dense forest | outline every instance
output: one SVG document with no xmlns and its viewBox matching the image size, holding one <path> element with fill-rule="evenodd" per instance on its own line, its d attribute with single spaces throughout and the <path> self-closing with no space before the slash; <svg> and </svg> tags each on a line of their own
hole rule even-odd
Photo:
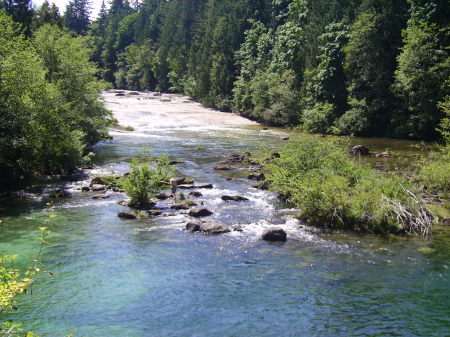
<svg viewBox="0 0 450 337">
<path fill-rule="evenodd" d="M 104 6 L 99 16 L 92 25 L 73 27 L 74 32 L 89 35 L 94 49 L 93 60 L 105 71 L 104 78 L 118 88 L 138 90 L 154 90 L 180 92 L 190 95 L 205 104 L 226 111 L 232 110 L 251 118 L 272 125 L 302 125 L 309 132 L 428 139 L 437 137 L 436 126 L 445 115 L 438 105 L 448 100 L 450 68 L 449 53 L 450 23 L 450 3 L 446 0 L 400 0 L 396 1 L 364 0 L 220 0 L 177 1 L 148 0 L 133 6 L 122 0 L 112 0 L 108 9 Z"/>
<path fill-rule="evenodd" d="M 115 88 L 185 93 L 207 105 L 226 111 L 236 111 L 242 115 L 269 125 L 286 126 L 300 126 L 308 132 L 345 135 L 382 136 L 431 140 L 440 138 L 438 129 L 450 101 L 450 5 L 448 0 L 220 0 L 149 0 L 133 3 L 123 0 L 115 0 L 103 5 L 96 19 L 92 20 L 89 0 L 71 0 L 62 16 L 57 7 L 46 2 L 34 9 L 30 0 L 2 0 L 0 4 L 0 82 L 0 120 L 0 176 L 15 180 L 37 173 L 67 172 L 78 163 L 92 143 L 102 138 L 110 116 L 98 99 L 108 82 Z"/>
</svg>

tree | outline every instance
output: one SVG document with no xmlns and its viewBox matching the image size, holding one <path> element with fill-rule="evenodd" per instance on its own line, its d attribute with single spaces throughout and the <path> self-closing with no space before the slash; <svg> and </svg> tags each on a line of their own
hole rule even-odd
<svg viewBox="0 0 450 337">
<path fill-rule="evenodd" d="M 34 11 L 34 15 L 32 20 L 32 24 L 33 30 L 37 30 L 40 27 L 47 23 L 58 26 L 61 29 L 63 25 L 63 20 L 60 14 L 57 6 L 53 2 L 51 6 L 48 1 L 45 0 L 39 8 Z"/>
<path fill-rule="evenodd" d="M 345 72 L 348 79 L 349 102 L 350 108 L 337 123 L 337 132 L 347 134 L 383 135 L 389 123 L 389 115 L 395 107 L 394 97 L 390 89 L 394 81 L 394 73 L 397 65 L 396 60 L 401 42 L 401 32 L 406 22 L 407 0 L 388 1 L 364 0 L 361 6 L 359 16 L 351 28 L 349 44 L 345 47 Z"/>
<path fill-rule="evenodd" d="M 14 21 L 20 24 L 24 32 L 25 36 L 29 37 L 31 34 L 31 26 L 33 14 L 32 6 L 31 0 L 3 0 L 4 8 L 6 13 L 10 15 Z"/>
<path fill-rule="evenodd" d="M 79 35 L 85 35 L 88 29 L 90 22 L 90 0 L 71 0 L 66 7 L 66 11 L 64 17 L 64 22 L 66 27 L 70 30 L 74 32 Z"/>
<path fill-rule="evenodd" d="M 442 101 L 449 92 L 450 64 L 450 36 L 449 23 L 443 17 L 449 18 L 450 12 L 450 5 L 445 1 L 421 1 L 413 0 L 411 4 L 411 17 L 404 35 L 404 45 L 398 60 L 398 69 L 395 75 L 396 80 L 395 85 L 396 90 L 403 107 L 395 117 L 395 126 L 394 133 L 404 137 L 431 139 L 437 137 L 436 126 L 444 116 L 443 112 L 438 107 L 438 102 Z"/>
</svg>

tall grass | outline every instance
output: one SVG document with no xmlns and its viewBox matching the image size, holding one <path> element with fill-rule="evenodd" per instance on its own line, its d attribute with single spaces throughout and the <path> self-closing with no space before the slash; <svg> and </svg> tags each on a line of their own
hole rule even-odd
<svg viewBox="0 0 450 337">
<path fill-rule="evenodd" d="M 266 166 L 266 176 L 274 190 L 284 196 L 286 200 L 301 209 L 301 216 L 312 225 L 336 228 L 379 233 L 396 232 L 420 232 L 424 234 L 428 233 L 432 224 L 432 219 L 429 212 L 423 208 L 421 201 L 416 197 L 417 193 L 415 187 L 405 179 L 397 175 L 381 173 L 358 161 L 349 157 L 347 153 L 348 145 L 345 141 L 332 139 L 325 139 L 310 135 L 302 135 L 291 140 L 279 157 Z"/>
</svg>

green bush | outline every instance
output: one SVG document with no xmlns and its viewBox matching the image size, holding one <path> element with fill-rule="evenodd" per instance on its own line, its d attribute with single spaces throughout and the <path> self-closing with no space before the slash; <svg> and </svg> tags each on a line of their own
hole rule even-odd
<svg viewBox="0 0 450 337">
<path fill-rule="evenodd" d="M 300 207 L 302 217 L 313 225 L 345 229 L 382 233 L 403 231 L 427 233 L 430 228 L 432 220 L 415 196 L 416 192 L 413 186 L 406 180 L 398 176 L 383 174 L 348 157 L 347 153 L 348 143 L 332 139 L 324 139 L 308 135 L 303 135 L 299 138 L 294 138 L 281 153 L 281 157 L 266 166 L 266 177 L 271 183 L 272 188 L 284 196 L 288 202 Z"/>
<path fill-rule="evenodd" d="M 144 208 L 149 204 L 149 200 L 151 196 L 159 192 L 167 183 L 172 175 L 173 177 L 174 169 L 169 167 L 167 158 L 161 157 L 156 160 L 156 164 L 153 166 L 149 164 L 149 162 L 142 159 L 134 159 L 131 165 L 131 172 L 123 181 L 122 186 L 125 192 L 131 199 L 129 205 L 135 208 Z"/>
<path fill-rule="evenodd" d="M 444 197 L 448 197 L 450 194 L 450 145 L 448 145 L 439 152 L 432 153 L 428 161 L 425 165 L 421 167 L 420 172 L 420 179 L 423 184 L 434 192 L 442 194 Z"/>
</svg>

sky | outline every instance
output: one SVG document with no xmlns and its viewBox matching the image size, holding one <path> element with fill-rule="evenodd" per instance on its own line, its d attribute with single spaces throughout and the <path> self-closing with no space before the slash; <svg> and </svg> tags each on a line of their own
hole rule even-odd
<svg viewBox="0 0 450 337">
<path fill-rule="evenodd" d="M 91 0 L 91 4 L 92 10 L 91 19 L 92 19 L 96 18 L 101 6 L 102 0 Z M 63 14 L 65 10 L 67 3 L 68 5 L 69 0 L 48 0 L 50 4 L 55 2 L 56 6 L 58 6 L 60 10 L 60 14 Z M 33 6 L 39 7 L 44 1 L 45 0 L 32 0 Z M 107 3 L 107 1 L 104 2 Z"/>
</svg>

